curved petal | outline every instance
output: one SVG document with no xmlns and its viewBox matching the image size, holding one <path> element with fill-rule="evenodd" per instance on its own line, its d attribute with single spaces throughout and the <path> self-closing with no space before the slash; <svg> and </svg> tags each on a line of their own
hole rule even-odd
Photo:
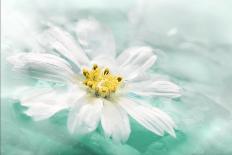
<svg viewBox="0 0 232 155">
<path fill-rule="evenodd" d="M 71 66 L 63 59 L 57 56 L 51 54 L 39 53 L 19 53 L 8 58 L 8 62 L 12 64 L 14 69 L 17 71 L 24 73 L 29 73 L 32 77 L 55 81 L 63 81 L 70 80 L 76 75 L 73 71 Z"/>
<path fill-rule="evenodd" d="M 151 81 L 153 80 L 149 80 L 147 81 L 131 83 L 129 84 L 129 88 L 131 92 L 137 94 L 137 95 L 148 96 L 157 96 L 174 97 L 180 97 L 181 95 L 181 88 L 175 84 L 169 81 L 165 80 L 157 80 Z"/>
<path fill-rule="evenodd" d="M 28 107 L 28 108 L 25 113 L 29 116 L 30 116 L 35 120 L 37 121 L 49 118 L 50 117 L 59 111 L 65 109 L 69 108 L 69 104 L 70 104 L 79 98 L 83 93 L 79 91 L 76 91 L 76 89 L 71 88 L 67 90 L 64 88 L 58 88 L 54 89 L 50 88 L 39 88 L 41 89 L 35 88 L 33 89 L 29 87 L 22 92 L 20 93 L 23 95 L 20 95 L 19 99 L 22 105 Z"/>
<path fill-rule="evenodd" d="M 101 119 L 101 124 L 105 134 L 108 137 L 112 137 L 113 141 L 120 143 L 123 142 L 127 141 L 127 140 L 129 137 L 131 131 L 129 122 L 128 117 L 125 111 L 115 103 L 110 103 L 109 101 L 105 100 L 102 114 Z"/>
<path fill-rule="evenodd" d="M 79 100 L 77 101 L 75 105 L 71 110 L 68 117 L 68 128 L 70 132 L 70 133 L 85 134 L 93 131 L 97 128 L 101 113 L 102 109 L 102 100 L 98 98 L 94 98 L 86 96 L 84 96 Z"/>
<path fill-rule="evenodd" d="M 125 98 L 123 98 L 118 102 L 121 107 L 127 111 L 129 115 L 133 118 L 139 123 L 149 130 L 158 135 L 162 136 L 164 133 L 164 131 L 168 132 L 171 136 L 175 137 L 175 134 L 174 129 L 175 125 L 171 118 L 168 115 L 156 108 L 145 104 L 138 103 L 132 100 Z"/>
<path fill-rule="evenodd" d="M 152 52 L 152 48 L 145 46 L 141 47 L 135 47 L 127 49 L 118 56 L 117 60 L 118 64 L 123 72 L 123 73 L 127 80 L 132 80 L 139 76 L 152 66 L 155 62 L 157 58 L 157 56 Z"/>
<path fill-rule="evenodd" d="M 81 45 L 85 48 L 85 50 L 90 57 L 93 58 L 99 55 L 105 55 L 110 57 L 114 57 L 116 53 L 115 52 L 115 43 L 113 35 L 111 31 L 107 28 L 102 26 L 99 22 L 94 19 L 82 19 L 77 23 L 76 30 L 77 36 Z"/>
<path fill-rule="evenodd" d="M 53 48 L 62 56 L 66 58 L 76 64 L 79 68 L 83 65 L 87 65 L 89 63 L 89 59 L 85 53 L 78 44 L 75 40 L 69 33 L 64 31 L 60 28 L 59 27 L 51 26 L 49 30 L 46 31 L 45 36 L 46 37 L 45 40 L 49 42 L 47 43 Z"/>
</svg>

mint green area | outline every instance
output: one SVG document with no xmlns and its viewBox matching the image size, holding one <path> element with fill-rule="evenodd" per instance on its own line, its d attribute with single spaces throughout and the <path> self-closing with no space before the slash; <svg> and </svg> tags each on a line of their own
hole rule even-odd
<svg viewBox="0 0 232 155">
<path fill-rule="evenodd" d="M 6 155 L 232 155 L 232 138 L 231 134 L 232 128 L 232 119 L 231 115 L 232 109 L 232 60 L 232 2 L 218 0 L 214 1 L 207 0 L 189 1 L 180 0 L 170 1 L 130 1 L 115 0 L 111 1 L 105 0 L 100 1 L 94 0 L 79 1 L 75 0 L 68 0 L 64 2 L 39 0 L 32 1 L 26 0 L 19 1 L 13 0 L 4 0 L 3 7 L 2 32 L 1 85 L 1 154 Z M 118 52 L 129 46 L 146 44 L 152 46 L 158 56 L 157 64 L 149 71 L 169 78 L 184 89 L 183 97 L 172 100 L 161 98 L 142 98 L 171 115 L 177 124 L 176 139 L 166 135 L 162 137 L 157 136 L 148 131 L 131 119 L 132 132 L 128 141 L 123 145 L 115 144 L 110 140 L 104 138 L 100 127 L 95 132 L 85 136 L 70 135 L 66 127 L 67 111 L 60 112 L 48 120 L 35 122 L 22 112 L 26 109 L 10 97 L 15 89 L 25 85 L 35 85 L 36 81 L 11 71 L 5 60 L 6 57 L 14 52 L 29 51 L 35 44 L 34 38 L 38 32 L 44 29 L 43 23 L 47 21 L 63 26 L 66 30 L 71 30 L 74 22 L 81 18 L 94 17 L 110 27 L 116 37 L 117 47 Z"/>
</svg>

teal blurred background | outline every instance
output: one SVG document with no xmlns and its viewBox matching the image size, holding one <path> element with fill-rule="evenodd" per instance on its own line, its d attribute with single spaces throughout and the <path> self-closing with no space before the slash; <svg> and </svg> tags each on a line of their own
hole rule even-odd
<svg viewBox="0 0 232 155">
<path fill-rule="evenodd" d="M 47 0 L 3 0 L 1 7 L 1 88 L 1 154 L 6 155 L 232 155 L 232 149 L 232 53 L 232 0 L 175 0 L 171 1 L 165 0 L 84 0 L 69 0 L 63 1 Z M 100 129 L 86 136 L 79 137 L 70 135 L 67 131 L 66 125 L 67 111 L 62 111 L 47 121 L 35 122 L 23 113 L 24 108 L 12 97 L 16 89 L 26 85 L 41 85 L 28 77 L 20 75 L 11 71 L 9 66 L 6 62 L 6 57 L 18 52 L 27 52 L 37 45 L 37 40 L 47 23 L 52 23 L 60 26 L 67 30 L 71 30 L 78 19 L 93 17 L 112 29 L 116 39 L 118 53 L 129 46 L 138 45 L 148 45 L 153 47 L 158 57 L 158 62 L 150 71 L 171 79 L 184 89 L 183 95 L 180 99 L 150 98 L 145 99 L 150 103 L 168 113 L 173 117 L 178 127 L 176 131 L 177 136 L 176 140 L 168 135 L 161 137 L 152 134 L 131 119 L 132 132 L 128 142 L 123 145 L 115 144 L 103 137 Z"/>
</svg>

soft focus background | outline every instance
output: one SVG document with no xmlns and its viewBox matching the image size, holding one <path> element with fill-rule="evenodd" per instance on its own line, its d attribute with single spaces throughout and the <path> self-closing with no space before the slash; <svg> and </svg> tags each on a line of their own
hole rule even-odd
<svg viewBox="0 0 232 155">
<path fill-rule="evenodd" d="M 232 150 L 232 36 L 232 1 L 228 0 L 143 0 L 66 0 L 62 1 L 54 0 L 2 0 L 1 11 L 2 18 L 1 25 L 1 80 L 1 153 L 5 155 L 137 155 L 232 155 Z M 121 52 L 124 48 L 134 45 L 148 45 L 153 47 L 158 57 L 158 61 L 152 69 L 154 73 L 170 78 L 184 89 L 184 95 L 179 99 L 171 100 L 163 98 L 148 98 L 149 102 L 170 114 L 178 125 L 176 132 L 178 138 L 174 139 L 168 135 L 160 137 L 153 134 L 131 120 L 132 126 L 132 133 L 127 143 L 123 145 L 117 145 L 108 140 L 104 139 L 100 131 L 81 137 L 70 136 L 66 127 L 66 111 L 60 112 L 49 120 L 38 122 L 33 121 L 23 113 L 23 107 L 11 97 L 15 90 L 25 85 L 34 85 L 35 81 L 12 72 L 6 62 L 6 57 L 14 53 L 30 51 L 36 46 L 38 37 L 44 29 L 47 23 L 52 23 L 63 27 L 68 30 L 72 29 L 73 24 L 82 18 L 94 17 L 111 28 L 115 36 L 117 44 L 117 51 Z M 35 85 L 43 85 L 42 82 Z"/>
</svg>

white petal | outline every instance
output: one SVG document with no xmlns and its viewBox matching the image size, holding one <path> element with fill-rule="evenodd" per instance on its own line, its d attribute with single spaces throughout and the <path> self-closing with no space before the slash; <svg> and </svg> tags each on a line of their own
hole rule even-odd
<svg viewBox="0 0 232 155">
<path fill-rule="evenodd" d="M 41 120 L 46 119 L 50 117 L 59 111 L 65 109 L 69 108 L 69 104 L 71 104 L 71 102 L 75 102 L 82 94 L 78 91 L 74 91 L 74 89 L 71 89 L 67 90 L 64 88 L 58 88 L 54 89 L 50 88 L 37 88 L 31 89 L 33 88 L 28 88 L 22 92 L 22 94 L 19 98 L 20 101 L 22 105 L 28 107 L 26 114 L 30 116 L 35 120 Z"/>
<path fill-rule="evenodd" d="M 51 106 L 46 104 L 43 103 L 45 102 L 34 102 L 35 105 L 29 108 L 25 113 L 29 116 L 30 116 L 36 121 L 43 120 L 48 118 L 52 116 L 59 111 L 66 108 L 67 107 L 64 107 L 60 105 Z"/>
<path fill-rule="evenodd" d="M 103 113 L 102 111 L 101 121 L 102 127 L 106 136 L 108 137 L 112 137 L 113 141 L 119 143 L 127 141 L 128 138 L 130 134 L 130 126 L 127 114 L 126 113 L 122 108 L 117 105 L 117 103 L 112 103 L 106 100 L 104 102 Z"/>
<path fill-rule="evenodd" d="M 116 53 L 115 52 L 115 43 L 114 38 L 111 31 L 107 28 L 102 26 L 99 22 L 94 19 L 87 19 L 89 20 L 84 19 L 82 20 L 81 20 L 77 23 L 76 30 L 77 36 L 81 45 L 85 48 L 85 50 L 90 57 L 93 58 L 99 55 L 106 55 L 110 57 L 114 57 Z"/>
<path fill-rule="evenodd" d="M 95 98 L 84 96 L 79 100 L 77 101 L 75 106 L 72 108 L 68 117 L 68 128 L 70 132 L 70 133 L 85 134 L 94 131 L 97 127 L 99 122 L 102 109 L 102 100 L 98 98 Z"/>
<path fill-rule="evenodd" d="M 51 54 L 37 53 L 18 53 L 18 54 L 11 56 L 8 58 L 8 62 L 12 64 L 14 69 L 17 71 L 28 74 L 33 77 L 38 78 L 55 81 L 58 80 L 58 81 L 71 80 L 75 75 L 75 74 L 72 70 L 71 66 L 63 59 L 57 56 Z"/>
<path fill-rule="evenodd" d="M 64 31 L 60 28 L 53 26 L 47 31 L 45 35 L 46 37 L 45 39 L 47 40 L 49 44 L 52 48 L 56 49 L 59 54 L 65 57 L 69 60 L 73 62 L 79 67 L 80 67 L 89 63 L 89 59 L 85 53 L 70 34 Z"/>
<path fill-rule="evenodd" d="M 117 59 L 118 64 L 123 71 L 123 73 L 126 79 L 128 80 L 132 80 L 142 74 L 154 64 L 157 58 L 157 57 L 153 52 L 151 48 L 149 47 L 143 46 L 145 47 L 135 47 L 127 49 L 123 52 L 119 56 Z"/>
<path fill-rule="evenodd" d="M 129 99 L 125 98 L 123 98 L 118 102 L 120 106 L 124 108 L 132 118 L 133 118 L 146 128 L 156 134 L 162 136 L 164 133 L 164 131 L 168 132 L 168 133 L 174 137 L 175 137 L 175 134 L 174 129 L 175 125 L 171 118 L 168 115 L 156 108 L 145 104 L 138 103 Z"/>
<path fill-rule="evenodd" d="M 175 84 L 169 81 L 165 80 L 157 80 L 151 81 L 153 80 L 149 80 L 147 81 L 132 83 L 128 84 L 131 92 L 139 95 L 146 96 L 158 96 L 173 97 L 177 97 L 181 96 L 181 88 Z"/>
</svg>

